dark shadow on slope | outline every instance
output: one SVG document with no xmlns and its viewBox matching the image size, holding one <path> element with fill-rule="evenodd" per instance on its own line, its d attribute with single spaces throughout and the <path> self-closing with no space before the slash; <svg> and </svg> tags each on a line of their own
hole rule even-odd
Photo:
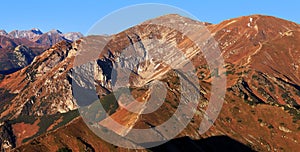
<svg viewBox="0 0 300 152">
<path fill-rule="evenodd" d="M 0 74 L 4 75 L 8 75 L 13 73 L 22 69 L 22 67 L 18 67 L 20 68 L 11 68 L 8 70 L 0 70 Z"/>
<path fill-rule="evenodd" d="M 70 76 L 67 76 L 67 78 L 69 82 L 72 86 L 72 94 L 73 96 L 76 100 L 77 105 L 81 107 L 88 106 L 92 104 L 94 102 L 99 99 L 97 94 L 96 94 L 95 90 L 85 88 L 81 87 L 74 81 L 72 79 Z"/>
<path fill-rule="evenodd" d="M 151 151 L 158 152 L 185 152 L 189 151 L 194 152 L 221 152 L 219 151 L 226 152 L 253 152 L 254 150 L 241 143 L 226 136 L 214 136 L 216 137 L 211 137 L 206 139 L 196 140 L 194 140 L 188 137 L 185 137 L 174 139 L 164 144 L 157 147 L 151 148 L 150 149 Z"/>
</svg>

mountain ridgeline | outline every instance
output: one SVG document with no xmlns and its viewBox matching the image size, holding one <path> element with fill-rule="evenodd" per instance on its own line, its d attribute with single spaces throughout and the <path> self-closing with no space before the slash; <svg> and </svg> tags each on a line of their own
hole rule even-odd
<svg viewBox="0 0 300 152">
<path fill-rule="evenodd" d="M 35 56 L 39 55 L 52 46 L 57 43 L 63 41 L 68 41 L 72 42 L 84 36 L 78 32 L 72 32 L 64 34 L 58 30 L 52 30 L 48 32 L 44 33 L 35 28 L 30 30 L 21 30 L 23 31 L 15 30 L 8 33 L 4 30 L 0 30 L 0 52 L 1 50 L 0 59 L 0 74 L 10 74 L 14 72 L 23 68 L 31 63 Z"/>
<path fill-rule="evenodd" d="M 92 111 L 91 115 L 95 118 L 109 130 L 120 136 L 128 134 L 133 128 L 144 129 L 152 129 L 154 134 L 162 139 L 168 138 L 154 127 L 166 122 L 176 111 L 183 92 L 187 92 L 189 88 L 180 88 L 179 76 L 178 71 L 167 66 L 161 61 L 150 60 L 144 63 L 136 64 L 126 61 L 138 61 L 142 59 L 134 56 L 129 58 L 121 54 L 131 52 L 138 54 L 146 54 L 151 51 L 167 54 L 165 59 L 176 55 L 172 48 L 178 48 L 187 54 L 193 64 L 200 86 L 199 90 L 200 100 L 198 107 L 189 107 L 197 111 L 185 129 L 174 139 L 160 146 L 136 151 L 183 151 L 188 149 L 200 151 L 218 151 L 222 150 L 235 151 L 296 151 L 300 148 L 299 144 L 300 140 L 300 72 L 300 28 L 299 24 L 269 16 L 255 15 L 236 18 L 224 21 L 218 24 L 209 24 L 192 20 L 178 15 L 171 14 L 150 20 L 111 36 L 93 36 L 83 37 L 77 40 L 82 35 L 63 34 L 57 30 L 43 33 L 36 29 L 28 31 L 15 31 L 8 33 L 0 31 L 2 58 L 10 57 L 9 65 L 0 64 L 4 71 L 15 69 L 13 73 L 8 71 L 0 78 L 0 118 L 2 134 L 0 140 L 1 149 L 16 151 L 61 151 L 65 150 L 80 151 L 128 151 L 128 149 L 116 146 L 103 140 L 94 134 L 86 125 L 77 110 L 78 106 L 84 106 L 85 110 Z M 126 69 L 131 69 L 129 81 L 131 95 L 139 102 L 146 103 L 152 91 L 151 84 L 154 80 L 158 80 L 166 85 L 166 99 L 155 112 L 148 114 L 140 114 L 144 109 L 136 113 L 126 110 L 120 103 L 128 99 L 126 95 L 121 94 L 117 97 L 113 95 L 119 93 L 113 91 L 114 83 L 112 73 L 114 67 L 122 67 Z M 187 28 L 199 25 L 205 26 L 217 42 L 225 62 L 224 66 L 225 70 L 211 70 L 200 49 L 183 33 L 167 27 L 147 24 L 155 21 L 168 24 L 170 23 Z M 209 104 L 213 79 L 217 79 L 220 74 L 226 75 L 227 82 L 225 100 L 219 116 L 208 131 L 201 135 L 198 129 L 205 116 L 205 110 Z M 95 103 L 87 101 L 85 96 L 78 98 L 73 95 L 72 85 L 85 90 L 91 89 L 90 82 L 95 86 L 97 93 L 106 112 L 93 110 Z M 85 75 L 74 76 L 74 73 L 83 72 L 75 68 L 77 63 L 83 63 L 91 57 L 96 60 L 80 68 L 94 71 L 94 77 L 92 81 Z M 107 115 L 126 128 L 118 128 L 107 120 Z M 103 52 L 96 55 L 92 53 L 99 45 L 105 43 Z M 87 55 L 86 60 L 74 62 L 76 55 Z M 185 103 L 194 102 L 189 99 L 196 98 L 193 94 L 183 99 Z M 195 38 L 201 38 L 200 31 L 194 31 Z M 179 66 L 184 66 L 179 58 L 175 63 Z M 153 39 L 159 41 L 159 45 L 153 45 Z M 178 122 L 184 122 L 178 118 Z"/>
</svg>

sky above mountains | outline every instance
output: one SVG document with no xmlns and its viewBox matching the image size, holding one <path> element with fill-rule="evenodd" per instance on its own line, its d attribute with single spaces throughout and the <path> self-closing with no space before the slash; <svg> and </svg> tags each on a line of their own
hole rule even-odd
<svg viewBox="0 0 300 152">
<path fill-rule="evenodd" d="M 106 1 L 94 0 L 84 1 L 80 0 L 64 1 L 59 0 L 43 1 L 39 1 L 35 0 L 27 1 L 9 0 L 11 1 L 3 1 L 1 4 L 2 15 L 0 25 L 0 29 L 4 29 L 9 32 L 15 29 L 25 30 L 26 29 L 39 28 L 44 32 L 53 29 L 58 29 L 64 32 L 79 32 L 86 34 L 93 25 L 102 18 L 114 11 L 127 6 L 146 3 L 158 3 L 170 5 L 180 8 L 190 13 L 201 21 L 213 23 L 218 23 L 224 20 L 241 16 L 256 14 L 271 15 L 300 23 L 300 15 L 299 6 L 300 2 L 295 0 L 285 1 L 273 0 L 275 1 L 242 1 L 238 0 L 234 1 L 205 1 L 193 0 L 189 1 L 175 0 L 154 0 L 150 1 L 146 0 L 116 0 Z M 166 12 L 157 10 L 153 10 L 153 16 Z M 141 20 L 130 21 L 133 23 L 138 22 Z"/>
</svg>

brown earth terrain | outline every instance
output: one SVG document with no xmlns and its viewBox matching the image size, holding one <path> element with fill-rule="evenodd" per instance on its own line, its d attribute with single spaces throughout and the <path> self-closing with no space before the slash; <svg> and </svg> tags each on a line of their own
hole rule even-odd
<svg viewBox="0 0 300 152">
<path fill-rule="evenodd" d="M 248 16 L 227 20 L 219 24 L 208 24 L 192 20 L 176 15 L 166 15 L 143 23 L 117 34 L 108 37 L 100 36 L 92 36 L 83 38 L 73 43 L 65 41 L 58 43 L 34 59 L 31 64 L 16 72 L 5 76 L 0 80 L 1 96 L 0 120 L 11 124 L 14 136 L 5 140 L 12 142 L 15 137 L 17 142 L 10 144 L 7 149 L 12 149 L 16 146 L 15 151 L 57 151 L 61 150 L 84 151 L 130 151 L 130 150 L 115 146 L 96 136 L 86 125 L 74 110 L 81 106 L 83 112 L 89 111 L 91 116 L 97 118 L 99 124 L 121 136 L 128 134 L 133 128 L 146 129 L 152 129 L 154 134 L 164 139 L 164 134 L 154 128 L 163 123 L 173 115 L 178 107 L 182 92 L 187 88 L 180 88 L 180 72 L 169 67 L 158 61 L 147 61 L 138 65 L 132 65 L 127 58 L 123 57 L 121 53 L 133 51 L 137 54 L 147 53 L 152 51 L 162 53 L 167 49 L 166 63 L 174 54 L 172 47 L 180 48 L 188 57 L 196 68 L 199 85 L 200 102 L 197 107 L 190 107 L 186 110 L 196 109 L 196 113 L 186 128 L 173 140 L 163 145 L 145 150 L 150 151 L 170 150 L 170 145 L 179 148 L 192 144 L 199 151 L 211 150 L 216 151 L 221 149 L 213 149 L 211 142 L 227 142 L 232 143 L 232 151 L 246 150 L 265 151 L 297 151 L 300 147 L 300 110 L 300 79 L 299 75 L 300 39 L 300 26 L 296 23 L 269 16 L 256 15 Z M 131 69 L 130 82 L 131 95 L 141 103 L 146 103 L 152 89 L 151 85 L 154 80 L 159 80 L 164 83 L 167 89 L 166 98 L 158 110 L 150 114 L 140 114 L 146 109 L 140 109 L 139 113 L 131 112 L 123 107 L 131 108 L 135 105 L 120 105 L 120 100 L 125 101 L 127 96 L 121 93 L 118 99 L 113 95 L 119 92 L 113 89 L 112 67 L 117 65 Z M 224 68 L 210 70 L 200 49 L 193 43 L 192 38 L 201 39 L 195 30 L 191 37 L 187 37 L 182 33 L 170 28 L 157 25 L 151 25 L 150 22 L 175 23 L 180 28 L 202 25 L 208 29 L 218 43 L 225 62 Z M 211 94 L 212 81 L 224 75 L 227 79 L 225 100 L 220 114 L 209 130 L 202 135 L 199 131 L 199 126 L 205 118 L 205 111 L 208 107 Z M 127 128 L 118 128 L 111 123 L 104 112 L 95 110 L 97 103 L 88 99 L 91 82 L 96 84 L 97 93 L 100 98 L 100 102 L 110 117 Z M 72 74 L 83 72 L 73 67 L 83 64 L 91 58 L 97 61 L 82 66 L 83 70 L 95 69 L 94 80 L 89 80 L 85 74 L 78 77 Z M 75 96 L 72 92 L 72 85 L 81 88 L 86 91 L 80 96 Z M 73 62 L 77 52 L 86 56 L 86 60 Z M 94 49 L 101 47 L 104 42 L 104 50 L 101 55 L 92 53 Z M 149 39 L 156 39 L 161 41 L 160 45 L 153 45 Z M 177 67 L 185 66 L 179 58 L 176 63 Z M 184 102 L 190 102 L 190 98 L 186 97 Z M 2 148 L 9 144 L 1 143 Z M 184 144 L 175 146 L 179 141 Z M 9 127 L 2 129 L 9 132 Z M 177 119 L 181 124 L 184 120 Z M 22 122 L 34 118 L 29 122 Z M 150 141 L 146 135 L 144 138 Z"/>
</svg>

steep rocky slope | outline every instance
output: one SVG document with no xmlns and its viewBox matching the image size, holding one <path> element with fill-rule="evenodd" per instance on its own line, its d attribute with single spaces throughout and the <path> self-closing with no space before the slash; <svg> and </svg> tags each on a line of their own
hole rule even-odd
<svg viewBox="0 0 300 152">
<path fill-rule="evenodd" d="M 215 37 L 222 47 L 224 57 L 227 62 L 229 62 L 227 72 L 231 73 L 228 75 L 234 75 L 235 79 L 229 80 L 228 85 L 235 86 L 238 84 L 244 88 L 244 90 L 235 90 L 241 93 L 246 91 L 248 96 L 251 94 L 259 98 L 261 102 L 265 102 L 270 104 L 283 105 L 289 104 L 288 105 L 295 108 L 299 108 L 299 83 L 299 59 L 298 61 L 300 45 L 298 44 L 299 40 L 299 24 L 268 16 L 253 15 L 253 16 L 243 17 L 226 21 L 218 25 L 213 25 L 209 27 L 211 31 L 215 33 Z"/>
<path fill-rule="evenodd" d="M 72 66 L 71 61 L 73 52 L 71 43 L 63 41 L 57 44 L 50 49 L 46 51 L 40 56 L 36 57 L 30 65 L 23 69 L 10 75 L 6 76 L 0 85 L 4 88 L 10 91 L 11 94 L 16 94 L 15 98 L 11 102 L 11 104 L 4 107 L 2 107 L 2 111 L 1 118 L 16 118 L 20 115 L 28 115 L 41 116 L 45 114 L 54 114 L 58 112 L 64 112 L 72 110 L 76 108 L 75 102 L 73 100 L 71 86 L 68 80 L 67 75 L 69 71 Z"/>
</svg>

